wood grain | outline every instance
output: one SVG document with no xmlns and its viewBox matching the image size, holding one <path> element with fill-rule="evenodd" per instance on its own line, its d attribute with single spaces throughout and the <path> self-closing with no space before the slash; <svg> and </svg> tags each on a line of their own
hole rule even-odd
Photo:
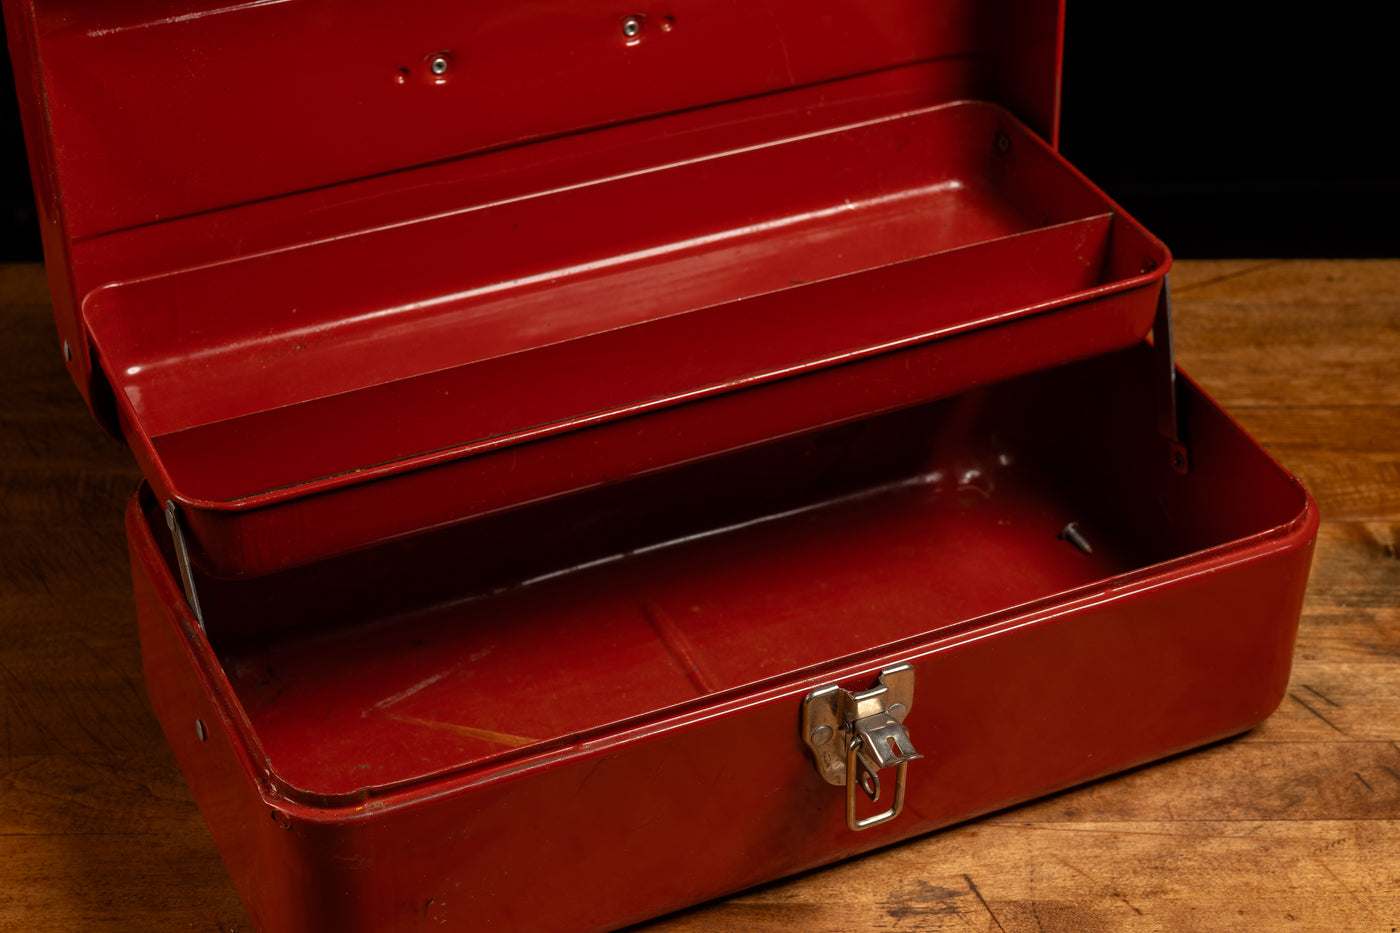
<svg viewBox="0 0 1400 933">
<path fill-rule="evenodd" d="M 1187 370 L 1310 486 L 1324 514 L 1292 680 L 1280 711 L 1251 734 L 842 864 L 649 923 L 648 933 L 919 931 L 1132 931 L 1191 930 L 1388 931 L 1400 928 L 1400 312 L 1400 261 L 1336 262 L 1181 262 L 1173 272 L 1178 356 Z M 0 930 L 111 931 L 247 931 L 251 928 L 144 698 L 121 521 L 124 503 L 139 478 L 128 452 L 93 424 L 61 366 L 41 268 L 0 266 L 0 653 Z"/>
</svg>

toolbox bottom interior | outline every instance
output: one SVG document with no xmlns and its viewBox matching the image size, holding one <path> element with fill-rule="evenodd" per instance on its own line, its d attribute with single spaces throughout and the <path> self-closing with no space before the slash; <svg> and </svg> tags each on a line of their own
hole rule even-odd
<svg viewBox="0 0 1400 933">
<path fill-rule="evenodd" d="M 246 581 L 201 580 L 209 638 L 274 770 L 289 784 L 321 799 L 372 792 L 581 739 L 675 708 L 795 675 L 913 637 L 978 622 L 1191 553 L 1267 532 L 1296 519 L 1304 496 L 1251 440 L 1191 387 L 1182 394 L 1193 459 L 1189 474 L 1177 473 L 1158 430 L 1149 346 L 1141 347 L 908 410 L 766 445 L 292 571 Z M 1065 539 L 1073 521 L 1089 548 Z"/>
</svg>

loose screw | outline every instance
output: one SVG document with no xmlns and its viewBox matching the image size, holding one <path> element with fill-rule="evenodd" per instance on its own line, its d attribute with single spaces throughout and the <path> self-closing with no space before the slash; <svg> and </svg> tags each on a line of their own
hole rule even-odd
<svg viewBox="0 0 1400 933">
<path fill-rule="evenodd" d="M 1069 522 L 1058 535 L 1059 539 L 1068 541 L 1084 554 L 1093 554 L 1093 548 L 1082 534 L 1076 522 Z"/>
</svg>

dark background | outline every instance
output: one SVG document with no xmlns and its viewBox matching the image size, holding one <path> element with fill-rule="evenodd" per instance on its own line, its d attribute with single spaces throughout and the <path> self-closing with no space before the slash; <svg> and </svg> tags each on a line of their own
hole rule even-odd
<svg viewBox="0 0 1400 933">
<path fill-rule="evenodd" d="M 1367 5 L 1343 3 L 1292 8 L 1246 2 L 1146 4 L 1114 0 L 1068 0 L 1060 151 L 1183 257 L 1400 257 L 1400 153 L 1396 138 L 1400 69 L 1395 40 Z"/>
<path fill-rule="evenodd" d="M 1117 0 L 1070 0 L 1067 13 L 1061 152 L 1184 258 L 1400 256 L 1400 155 L 1395 138 L 1400 72 L 1390 38 L 1370 7 L 1359 4 L 1298 8 L 1250 3 L 1139 4 Z M 0 88 L 0 261 L 41 259 L 8 59 Z"/>
</svg>

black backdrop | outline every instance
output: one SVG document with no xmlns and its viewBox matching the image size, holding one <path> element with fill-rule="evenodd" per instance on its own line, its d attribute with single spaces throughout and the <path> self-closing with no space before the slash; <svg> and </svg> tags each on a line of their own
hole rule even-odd
<svg viewBox="0 0 1400 933">
<path fill-rule="evenodd" d="M 1360 4 L 1302 7 L 1238 2 L 1146 4 L 1117 0 L 1069 0 L 1060 147 L 1067 157 L 1183 257 L 1400 256 L 1400 145 L 1394 137 L 1400 111 L 1400 65 L 1375 8 Z M 0 260 L 40 259 L 33 207 L 7 60 L 0 89 Z"/>
<path fill-rule="evenodd" d="M 1295 7 L 1247 2 L 1146 4 L 1115 0 L 1068 0 L 1060 151 L 1183 257 L 1293 257 L 1400 256 L 1400 142 L 1394 138 L 1400 112 L 1400 56 L 1372 6 L 1352 3 Z"/>
</svg>

